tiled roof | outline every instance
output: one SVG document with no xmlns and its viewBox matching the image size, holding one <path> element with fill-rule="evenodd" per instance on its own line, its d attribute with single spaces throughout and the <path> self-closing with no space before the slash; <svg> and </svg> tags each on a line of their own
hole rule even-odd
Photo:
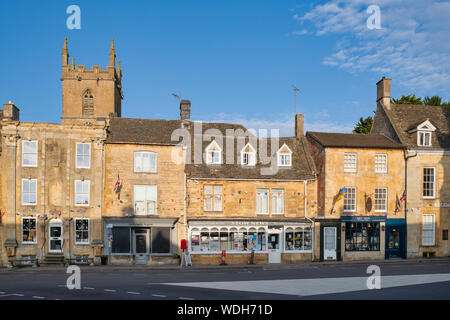
<svg viewBox="0 0 450 320">
<path fill-rule="evenodd" d="M 390 120 L 401 142 L 406 145 L 412 147 L 417 147 L 417 132 L 407 133 L 413 128 L 427 120 L 428 120 L 436 127 L 436 131 L 432 135 L 432 148 L 450 148 L 450 107 L 433 106 L 392 104 L 389 111 L 386 107 L 383 108 Z M 426 146 L 421 148 L 429 149 Z"/>
<path fill-rule="evenodd" d="M 357 148 L 369 148 L 392 149 L 400 149 L 404 147 L 402 145 L 397 143 L 385 136 L 381 134 L 357 134 L 337 133 L 315 132 L 307 132 L 307 136 L 311 137 L 320 144 L 325 147 Z"/>
<path fill-rule="evenodd" d="M 222 150 L 223 165 L 207 165 L 203 159 L 203 153 L 212 140 L 204 141 L 202 137 L 194 136 L 195 122 L 189 122 L 189 130 L 191 141 L 191 163 L 186 165 L 186 175 L 191 178 L 234 179 L 303 180 L 315 178 L 315 169 L 305 137 L 298 139 L 294 137 L 279 138 L 279 144 L 272 149 L 271 143 L 276 141 L 270 139 L 258 140 L 257 144 L 263 141 L 267 143 L 267 154 L 273 156 L 273 161 L 277 164 L 276 153 L 285 143 L 292 152 L 292 167 L 282 167 L 274 174 L 265 175 L 261 172 L 261 168 L 269 168 L 271 164 L 262 164 L 259 160 L 254 167 L 242 167 L 238 154 L 243 146 L 238 145 L 238 139 L 234 139 L 234 161 L 231 165 L 226 163 L 227 155 L 227 130 L 238 130 L 247 131 L 242 125 L 225 123 L 213 123 L 203 122 L 201 132 L 209 131 L 213 136 L 214 131 L 223 135 L 223 141 L 216 139 Z M 178 120 L 112 118 L 108 130 L 107 143 L 121 142 L 126 143 L 170 145 L 176 145 L 180 141 L 172 141 L 171 136 L 174 131 L 182 127 L 182 121 Z M 200 164 L 194 163 L 195 142 L 201 141 L 202 160 Z M 258 161 L 259 145 L 253 145 L 257 152 Z M 244 145 L 250 140 L 246 136 Z"/>
</svg>

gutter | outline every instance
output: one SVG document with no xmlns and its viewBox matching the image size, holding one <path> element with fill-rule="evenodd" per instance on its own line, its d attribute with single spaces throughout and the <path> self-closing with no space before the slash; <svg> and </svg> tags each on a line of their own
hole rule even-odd
<svg viewBox="0 0 450 320">
<path fill-rule="evenodd" d="M 312 249 L 312 256 L 311 261 L 314 261 L 314 234 L 315 236 L 314 229 L 314 221 L 308 217 L 307 216 L 307 180 L 305 180 L 304 183 L 304 218 L 311 222 L 312 227 L 311 230 Z"/>
</svg>

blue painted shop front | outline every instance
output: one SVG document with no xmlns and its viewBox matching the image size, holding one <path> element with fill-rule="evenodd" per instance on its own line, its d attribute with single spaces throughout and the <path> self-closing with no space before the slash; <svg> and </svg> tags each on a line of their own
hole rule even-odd
<svg viewBox="0 0 450 320">
<path fill-rule="evenodd" d="M 386 228 L 385 255 L 385 259 L 398 258 L 406 259 L 406 226 L 405 219 L 386 219 Z"/>
</svg>

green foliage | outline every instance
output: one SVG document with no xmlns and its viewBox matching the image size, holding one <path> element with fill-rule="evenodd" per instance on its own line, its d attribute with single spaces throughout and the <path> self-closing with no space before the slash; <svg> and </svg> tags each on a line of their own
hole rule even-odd
<svg viewBox="0 0 450 320">
<path fill-rule="evenodd" d="M 356 125 L 354 129 L 355 134 L 356 133 L 363 134 L 369 134 L 371 130 L 373 122 L 373 118 L 370 116 L 364 119 L 362 116 L 359 121 Z"/>
<path fill-rule="evenodd" d="M 442 98 L 438 96 L 434 96 L 430 97 L 426 96 L 423 101 L 423 105 L 436 106 L 441 106 L 442 104 Z"/>
<path fill-rule="evenodd" d="M 422 105 L 422 98 L 420 97 L 416 97 L 415 94 L 410 94 L 406 96 L 403 95 L 400 99 L 391 98 L 391 103 L 394 104 L 407 104 Z"/>
<path fill-rule="evenodd" d="M 394 104 L 412 104 L 416 105 L 433 106 L 441 106 L 450 107 L 450 102 L 444 102 L 442 97 L 436 96 L 429 97 L 427 96 L 422 99 L 421 97 L 416 97 L 415 94 L 410 94 L 406 96 L 404 95 L 399 99 L 391 98 L 391 103 Z"/>
</svg>

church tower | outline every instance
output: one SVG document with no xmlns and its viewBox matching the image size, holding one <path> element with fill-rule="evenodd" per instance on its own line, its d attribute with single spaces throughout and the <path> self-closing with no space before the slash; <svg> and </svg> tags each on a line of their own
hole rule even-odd
<svg viewBox="0 0 450 320">
<path fill-rule="evenodd" d="M 121 117 L 121 102 L 123 98 L 123 94 L 121 82 L 122 74 L 119 60 L 116 70 L 114 40 L 111 40 L 111 47 L 109 53 L 109 64 L 106 68 L 106 70 L 102 70 L 101 66 L 92 66 L 91 70 L 82 65 L 76 65 L 73 57 L 69 65 L 69 54 L 67 46 L 67 38 L 65 38 L 62 53 L 62 78 L 63 110 L 62 121 L 65 122 L 73 120 L 115 117 Z"/>
</svg>

